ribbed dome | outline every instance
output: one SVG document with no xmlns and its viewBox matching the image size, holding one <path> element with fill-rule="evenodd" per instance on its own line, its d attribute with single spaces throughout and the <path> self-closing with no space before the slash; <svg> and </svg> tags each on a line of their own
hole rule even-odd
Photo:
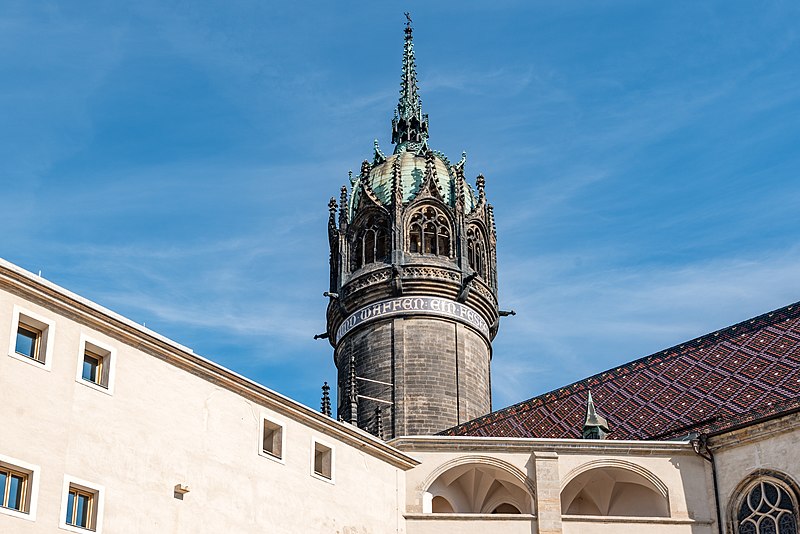
<svg viewBox="0 0 800 534">
<path fill-rule="evenodd" d="M 400 171 L 400 181 L 402 189 L 402 202 L 406 203 L 414 199 L 418 193 L 423 182 L 425 169 L 425 157 L 409 150 L 388 156 L 383 162 L 374 166 L 369 173 L 369 185 L 382 205 L 390 205 L 392 201 L 392 176 L 395 163 L 399 159 Z M 438 154 L 434 153 L 434 162 L 437 183 L 444 202 L 451 207 L 455 207 L 455 177 L 451 171 L 447 162 Z M 465 213 L 469 213 L 474 208 L 475 198 L 471 188 L 465 181 Z M 360 192 L 357 182 L 353 189 L 353 194 L 351 198 L 350 213 L 351 219 L 359 202 Z"/>
</svg>

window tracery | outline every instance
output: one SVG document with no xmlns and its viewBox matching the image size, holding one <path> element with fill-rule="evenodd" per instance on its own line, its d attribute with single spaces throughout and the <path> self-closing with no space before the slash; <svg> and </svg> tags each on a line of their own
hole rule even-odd
<svg viewBox="0 0 800 534">
<path fill-rule="evenodd" d="M 761 479 L 749 487 L 739 506 L 736 517 L 736 534 L 798 534 L 798 510 L 796 501 L 790 489 L 776 480 L 772 479 Z"/>
<path fill-rule="evenodd" d="M 486 278 L 486 249 L 485 240 L 480 229 L 475 226 L 470 226 L 467 230 L 467 254 L 468 264 L 470 268 L 483 278 Z"/>
<path fill-rule="evenodd" d="M 353 243 L 351 259 L 351 272 L 357 270 L 367 264 L 386 261 L 389 255 L 389 242 L 388 225 L 385 218 L 378 215 L 374 215 L 366 220 L 362 228 L 357 234 Z"/>
<path fill-rule="evenodd" d="M 425 207 L 412 215 L 409 226 L 409 252 L 413 253 L 446 256 L 451 256 L 451 233 L 449 219 L 433 207 Z"/>
</svg>

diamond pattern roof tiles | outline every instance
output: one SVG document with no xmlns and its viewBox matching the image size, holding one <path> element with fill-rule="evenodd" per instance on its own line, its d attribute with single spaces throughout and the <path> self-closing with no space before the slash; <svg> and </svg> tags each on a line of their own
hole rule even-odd
<svg viewBox="0 0 800 534">
<path fill-rule="evenodd" d="M 441 434 L 505 437 L 579 438 L 589 388 L 599 412 L 607 418 L 612 431 L 608 439 L 669 439 L 682 437 L 691 432 L 723 431 L 768 416 L 800 409 L 800 306 L 799 302 L 604 372 L 449 429 Z"/>
</svg>

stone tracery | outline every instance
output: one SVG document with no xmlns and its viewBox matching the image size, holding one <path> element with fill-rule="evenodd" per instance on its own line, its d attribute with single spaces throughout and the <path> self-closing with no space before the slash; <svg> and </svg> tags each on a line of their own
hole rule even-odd
<svg viewBox="0 0 800 534">
<path fill-rule="evenodd" d="M 409 229 L 409 253 L 428 254 L 449 257 L 451 256 L 451 228 L 448 218 L 434 207 L 428 206 L 414 213 L 410 218 Z"/>
<path fill-rule="evenodd" d="M 351 273 L 366 265 L 373 263 L 386 261 L 389 255 L 388 223 L 385 217 L 375 214 L 366 219 L 363 226 L 359 229 L 353 241 L 351 256 Z"/>
<path fill-rule="evenodd" d="M 744 492 L 736 512 L 736 534 L 798 534 L 798 506 L 792 490 L 787 485 L 772 477 L 763 477 L 750 484 Z"/>
</svg>

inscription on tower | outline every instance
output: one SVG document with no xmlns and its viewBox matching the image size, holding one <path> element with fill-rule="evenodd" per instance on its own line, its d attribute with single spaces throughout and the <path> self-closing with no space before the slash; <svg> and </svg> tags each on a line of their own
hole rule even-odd
<svg viewBox="0 0 800 534">
<path fill-rule="evenodd" d="M 489 326 L 479 313 L 467 305 L 441 297 L 421 296 L 413 296 L 388 299 L 373 303 L 358 310 L 347 317 L 337 329 L 335 341 L 341 340 L 348 332 L 357 327 L 375 320 L 401 315 L 406 316 L 417 314 L 421 315 L 438 316 L 459 321 L 478 330 L 486 339 L 490 340 L 490 333 Z"/>
</svg>

